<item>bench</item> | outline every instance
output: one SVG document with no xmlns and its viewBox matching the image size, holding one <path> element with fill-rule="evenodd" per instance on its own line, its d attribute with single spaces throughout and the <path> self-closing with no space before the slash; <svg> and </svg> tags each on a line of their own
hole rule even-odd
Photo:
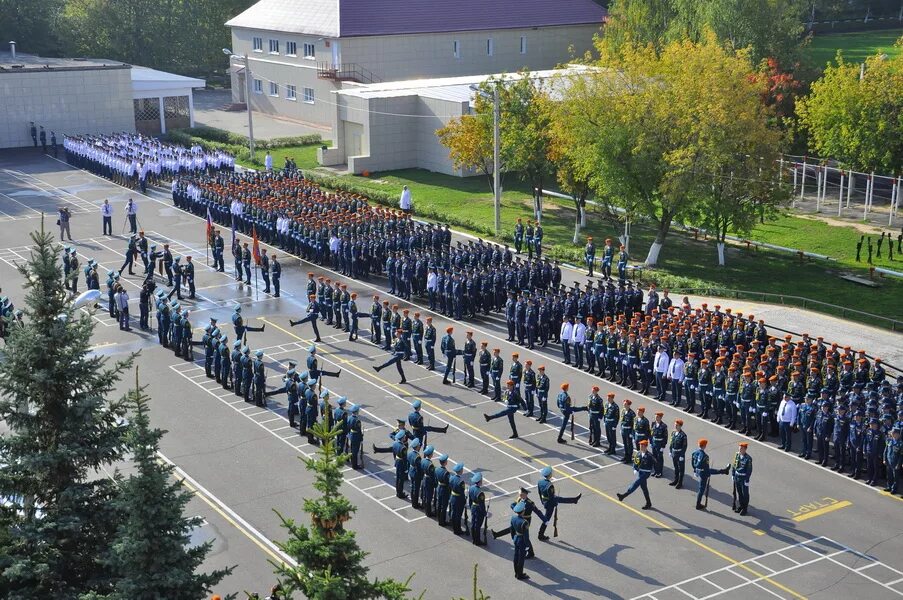
<svg viewBox="0 0 903 600">
<path fill-rule="evenodd" d="M 873 288 L 877 288 L 881 287 L 879 283 L 868 279 L 853 275 L 846 274 L 840 276 L 842 279 L 858 284 Z"/>
</svg>

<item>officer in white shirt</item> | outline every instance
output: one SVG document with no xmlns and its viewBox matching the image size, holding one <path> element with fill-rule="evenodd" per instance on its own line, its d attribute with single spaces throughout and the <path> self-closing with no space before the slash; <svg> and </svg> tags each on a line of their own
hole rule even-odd
<svg viewBox="0 0 903 600">
<path fill-rule="evenodd" d="M 678 405 L 680 401 L 683 388 L 683 384 L 685 377 L 685 362 L 682 357 L 680 352 L 678 351 L 670 362 L 667 373 L 667 377 L 670 382 L 672 395 L 671 402 L 672 405 Z"/>
<path fill-rule="evenodd" d="M 572 317 L 568 317 L 563 320 L 560 335 L 564 361 L 563 359 L 564 364 L 571 365 L 570 346 L 572 338 L 574 326 Z"/>
<path fill-rule="evenodd" d="M 103 236 L 104 235 L 112 236 L 112 222 L 113 208 L 108 199 L 105 199 L 101 208 L 102 210 Z"/>
<path fill-rule="evenodd" d="M 798 412 L 797 405 L 789 393 L 785 393 L 782 401 L 779 406 L 777 416 L 781 445 L 778 447 L 786 452 L 790 452 L 792 447 L 792 441 L 793 427 L 796 425 Z"/>
<path fill-rule="evenodd" d="M 581 319 L 574 325 L 571 340 L 575 356 L 574 366 L 579 369 L 583 369 L 583 351 L 586 334 L 586 326 Z"/>
<path fill-rule="evenodd" d="M 412 211 L 412 200 L 411 191 L 406 184 L 403 188 L 400 199 L 399 204 L 400 209 L 405 213 L 410 214 Z"/>
<path fill-rule="evenodd" d="M 654 366 L 657 394 L 656 399 L 660 401 L 664 400 L 666 393 L 664 382 L 670 363 L 670 357 L 667 350 L 667 346 L 659 345 L 658 349 L 655 355 L 654 362 Z"/>
<path fill-rule="evenodd" d="M 129 198 L 126 208 L 126 212 L 130 227 L 130 232 L 133 234 L 137 234 L 138 229 L 137 222 L 137 207 L 133 199 Z"/>
<path fill-rule="evenodd" d="M 267 151 L 264 162 L 266 170 L 267 171 L 272 171 L 273 163 L 273 159 L 269 151 Z"/>
</svg>

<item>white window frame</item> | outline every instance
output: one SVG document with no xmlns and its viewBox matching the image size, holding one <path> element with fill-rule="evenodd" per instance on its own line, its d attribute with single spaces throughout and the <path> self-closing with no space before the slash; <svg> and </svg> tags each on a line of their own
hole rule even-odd
<svg viewBox="0 0 903 600">
<path fill-rule="evenodd" d="M 297 57 L 297 42 L 291 41 L 285 41 L 286 56 Z"/>
<path fill-rule="evenodd" d="M 263 37 L 253 36 L 252 39 L 252 48 L 253 52 L 261 53 L 263 50 Z"/>
<path fill-rule="evenodd" d="M 272 97 L 277 97 L 279 96 L 278 89 L 279 88 L 278 83 L 274 82 L 270 81 L 272 82 L 269 82 L 269 96 Z"/>
<path fill-rule="evenodd" d="M 461 58 L 461 44 L 459 40 L 454 40 L 453 43 L 453 56 L 456 60 Z"/>
<path fill-rule="evenodd" d="M 494 54 L 494 39 L 492 38 L 487 38 L 486 48 L 488 57 L 489 56 L 493 56 Z"/>
<path fill-rule="evenodd" d="M 307 104 L 315 104 L 315 93 L 313 88 L 305 87 L 303 89 L 303 102 Z"/>
<path fill-rule="evenodd" d="M 296 85 L 292 84 L 286 84 L 285 89 L 286 87 L 286 99 L 292 101 L 297 101 Z"/>
<path fill-rule="evenodd" d="M 269 39 L 269 54 L 274 55 L 279 55 L 279 39 Z"/>
<path fill-rule="evenodd" d="M 316 49 L 314 43 L 305 42 L 303 45 L 303 58 L 310 60 L 316 60 Z"/>
<path fill-rule="evenodd" d="M 527 36 L 523 35 L 521 36 L 520 37 L 520 54 L 524 55 L 527 54 Z"/>
<path fill-rule="evenodd" d="M 262 80 L 260 79 L 255 79 L 257 78 L 253 79 L 253 89 L 254 93 L 258 94 L 262 94 L 263 92 Z"/>
</svg>

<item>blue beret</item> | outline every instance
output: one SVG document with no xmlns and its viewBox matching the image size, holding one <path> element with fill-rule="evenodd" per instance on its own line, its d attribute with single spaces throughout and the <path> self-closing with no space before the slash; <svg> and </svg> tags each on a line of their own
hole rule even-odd
<svg viewBox="0 0 903 600">
<path fill-rule="evenodd" d="M 518 514 L 524 512 L 526 508 L 526 504 L 522 501 L 519 501 L 518 503 L 514 505 L 513 511 Z"/>
<path fill-rule="evenodd" d="M 453 470 L 455 473 L 459 473 L 463 472 L 464 468 L 464 466 L 462 463 L 458 463 L 454 465 Z"/>
<path fill-rule="evenodd" d="M 406 431 L 400 431 L 395 434 L 394 438 L 396 441 L 400 441 L 404 439 L 406 435 Z"/>
<path fill-rule="evenodd" d="M 483 477 L 481 473 L 477 472 L 472 475 L 471 480 L 472 483 L 479 483 L 482 481 Z"/>
<path fill-rule="evenodd" d="M 437 457 L 439 461 L 444 463 L 445 462 L 448 460 L 448 455 L 446 454 L 441 454 Z"/>
<path fill-rule="evenodd" d="M 540 471 L 541 476 L 546 477 L 547 477 L 551 476 L 553 471 L 551 467 L 547 466 Z"/>
<path fill-rule="evenodd" d="M 424 456 L 430 456 L 432 455 L 434 451 L 434 447 L 431 445 L 427 445 L 423 452 Z"/>
<path fill-rule="evenodd" d="M 419 400 L 415 400 L 412 405 L 413 409 L 417 409 L 421 408 L 422 404 L 423 403 Z"/>
<path fill-rule="evenodd" d="M 316 351 L 316 347 L 313 345 L 312 345 L 306 350 L 310 353 L 315 353 Z"/>
<path fill-rule="evenodd" d="M 410 446 L 415 449 L 420 447 L 421 443 L 419 439 L 415 438 L 410 442 Z"/>
</svg>

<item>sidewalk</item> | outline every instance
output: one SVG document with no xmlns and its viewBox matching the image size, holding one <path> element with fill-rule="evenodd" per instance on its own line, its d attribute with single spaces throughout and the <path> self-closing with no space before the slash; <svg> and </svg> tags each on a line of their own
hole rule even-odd
<svg viewBox="0 0 903 600">
<path fill-rule="evenodd" d="M 246 111 L 227 111 L 223 108 L 231 103 L 231 92 L 227 90 L 199 90 L 194 93 L 194 103 L 195 125 L 217 128 L 241 135 L 248 136 L 248 116 Z M 252 115 L 255 140 L 266 140 L 279 137 L 289 137 L 313 134 L 319 134 L 327 139 L 331 136 L 331 128 L 275 118 L 269 115 L 256 111 Z"/>
</svg>

